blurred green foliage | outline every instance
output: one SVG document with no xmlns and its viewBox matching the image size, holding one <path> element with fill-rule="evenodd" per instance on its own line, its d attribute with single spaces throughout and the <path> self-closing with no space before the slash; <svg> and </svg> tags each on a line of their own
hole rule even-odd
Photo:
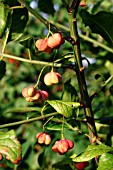
<svg viewBox="0 0 113 170">
<path fill-rule="evenodd" d="M 75 121 L 67 119 L 67 123 L 71 124 L 71 128 L 67 125 L 64 126 L 64 134 L 66 138 L 74 141 L 75 145 L 73 150 L 62 156 L 52 152 L 51 148 L 55 141 L 61 138 L 62 121 L 62 117 L 58 115 L 57 119 L 51 119 L 46 125 L 47 119 L 42 120 L 31 123 L 19 125 L 3 129 L 0 131 L 7 131 L 13 128 L 15 131 L 22 145 L 22 153 L 23 159 L 19 165 L 14 165 L 5 159 L 1 160 L 4 166 L 1 170 L 8 170 L 12 169 L 23 170 L 54 170 L 51 165 L 66 158 L 73 154 L 77 155 L 84 151 L 84 149 L 90 144 L 88 137 L 84 134 L 88 134 L 86 123 L 80 123 L 85 118 L 84 111 L 81 109 L 77 111 L 77 120 Z M 21 95 L 23 88 L 36 84 L 40 72 L 44 65 L 38 64 L 33 64 L 4 57 L 3 59 L 6 63 L 6 71 L 4 76 L 0 81 L 0 125 L 25 120 L 42 115 L 36 110 L 43 107 L 43 104 L 28 103 Z M 29 13 L 29 19 L 28 17 L 27 10 L 23 10 L 22 14 L 17 11 L 20 9 L 14 9 L 13 15 L 17 16 L 16 12 L 20 15 L 24 21 L 24 24 L 18 23 L 18 18 L 16 18 L 16 23 L 14 19 L 10 27 L 9 38 L 4 53 L 20 57 L 25 59 L 29 59 L 29 49 L 31 56 L 31 60 L 43 61 L 48 62 L 52 62 L 55 55 L 55 60 L 59 60 L 63 65 L 68 61 L 60 59 L 68 53 L 71 57 L 72 49 L 70 43 L 66 41 L 65 43 L 58 51 L 51 54 L 38 53 L 38 51 L 35 47 L 35 41 L 40 38 L 44 38 L 48 32 L 47 28 L 35 17 Z M 81 48 L 87 83 L 89 95 L 92 96 L 97 91 L 98 91 L 108 78 L 113 75 L 113 51 L 111 52 L 98 44 L 102 44 L 110 48 L 110 46 L 100 35 L 92 33 L 89 27 L 84 25 L 78 11 L 78 27 L 79 33 L 95 41 L 91 42 L 80 36 Z M 113 123 L 113 79 L 102 89 L 92 101 L 92 105 L 98 133 L 100 138 L 102 138 L 106 145 L 113 146 L 113 135 L 112 131 Z M 45 17 L 57 26 L 65 30 L 69 29 L 68 15 L 64 6 L 63 5 L 61 0 L 53 0 L 48 2 L 39 0 L 40 1 L 25 0 L 28 4 L 35 8 L 35 10 Z M 58 67 L 54 67 L 55 71 L 59 72 L 63 76 L 61 83 L 52 87 L 46 87 L 43 81 L 43 77 L 47 72 L 51 70 L 51 67 L 46 67 L 41 75 L 40 84 L 41 89 L 49 91 L 49 99 L 60 100 L 63 94 L 63 88 L 70 80 L 70 85 L 74 90 L 76 95 L 73 97 L 76 102 L 80 96 L 78 84 L 76 79 L 76 75 L 74 71 L 68 68 Z M 94 15 L 101 11 L 105 11 L 113 13 L 113 0 L 86 0 L 87 8 L 86 6 L 87 11 Z M 37 133 L 43 130 L 42 126 L 45 124 L 45 130 L 49 132 L 52 137 L 52 143 L 48 146 L 39 145 L 35 137 Z M 15 0 L 11 1 L 3 0 L 1 1 L 12 7 L 20 4 Z M 87 170 L 93 170 L 93 163 L 91 163 Z M 2 51 L 3 43 L 0 39 L 0 51 Z M 53 111 L 49 108 L 43 113 L 50 113 Z M 73 169 L 76 168 L 72 165 L 68 168 Z M 32 111 L 30 111 L 29 108 L 37 108 Z M 22 37 L 21 37 L 23 30 L 25 31 Z M 69 91 L 66 91 L 68 96 Z M 6 39 L 6 36 L 2 38 Z M 1 70 L 1 64 L 0 66 L 0 72 Z M 67 34 L 69 34 L 68 30 Z"/>
</svg>

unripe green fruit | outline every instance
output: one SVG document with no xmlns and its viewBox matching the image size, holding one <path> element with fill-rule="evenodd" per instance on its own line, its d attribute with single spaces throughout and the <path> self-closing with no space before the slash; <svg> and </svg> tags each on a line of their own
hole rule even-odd
<svg viewBox="0 0 113 170">
<path fill-rule="evenodd" d="M 59 82 L 62 78 L 62 77 L 59 73 L 51 71 L 52 72 L 47 73 L 44 77 L 44 83 L 48 86 L 59 83 Z"/>
<path fill-rule="evenodd" d="M 65 41 L 60 33 L 56 33 L 54 34 L 48 38 L 48 46 L 52 48 L 53 50 L 53 48 L 57 48 L 61 46 L 59 45 L 62 45 Z"/>
</svg>

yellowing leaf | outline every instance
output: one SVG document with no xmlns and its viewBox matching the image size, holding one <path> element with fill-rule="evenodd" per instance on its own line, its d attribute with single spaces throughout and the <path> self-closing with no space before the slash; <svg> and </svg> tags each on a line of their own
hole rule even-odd
<svg viewBox="0 0 113 170">
<path fill-rule="evenodd" d="M 12 163 L 17 164 L 21 161 L 22 157 L 22 150 L 21 145 L 17 138 L 16 139 L 16 135 L 14 131 L 15 130 L 10 130 L 9 132 L 3 133 L 5 132 L 0 132 L 0 154 L 2 154 L 6 156 L 6 159 L 10 160 Z"/>
</svg>

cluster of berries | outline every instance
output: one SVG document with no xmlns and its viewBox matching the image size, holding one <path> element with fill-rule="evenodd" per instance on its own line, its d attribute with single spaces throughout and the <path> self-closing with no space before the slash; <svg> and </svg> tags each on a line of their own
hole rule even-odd
<svg viewBox="0 0 113 170">
<path fill-rule="evenodd" d="M 56 33 L 54 34 L 48 38 L 42 39 L 37 40 L 36 42 L 36 46 L 40 52 L 41 51 L 42 51 L 46 53 L 50 53 L 54 50 L 52 49 L 58 49 L 65 41 L 60 33 Z M 44 102 L 48 97 L 49 96 L 47 91 L 42 90 L 38 90 L 38 91 L 32 86 L 28 86 L 30 87 L 27 87 L 22 90 L 22 94 L 26 99 L 26 101 L 31 102 L 37 103 Z M 52 69 L 50 73 L 49 71 L 44 77 L 44 81 L 45 85 L 49 86 L 52 85 L 59 83 L 59 82 L 62 78 L 62 77 L 59 73 L 55 72 Z"/>
<path fill-rule="evenodd" d="M 44 132 L 39 132 L 36 136 L 36 137 L 38 141 L 38 143 L 48 145 L 51 143 L 51 138 L 49 134 Z"/>
<path fill-rule="evenodd" d="M 26 99 L 26 101 L 30 102 L 39 103 L 44 102 L 47 98 L 48 100 L 49 95 L 47 91 L 43 90 L 36 90 L 36 88 L 32 86 L 31 86 L 24 88 L 22 91 L 23 98 L 24 96 Z M 52 71 L 50 72 L 48 72 L 44 77 L 44 83 L 48 86 L 59 83 L 59 82 L 62 78 L 62 77 L 59 73 Z"/>
<path fill-rule="evenodd" d="M 61 139 L 63 140 L 55 141 L 55 142 L 53 146 L 52 147 L 52 151 L 55 152 L 56 152 L 61 155 L 65 154 L 67 152 L 74 147 L 74 142 L 68 139 Z M 40 133 L 36 134 L 36 137 L 38 141 L 38 143 L 48 145 L 50 144 L 52 139 L 51 138 L 51 137 L 48 133 L 44 132 L 38 132 Z M 77 170 L 84 170 L 88 165 L 89 167 L 89 162 L 87 161 L 85 162 L 79 162 L 73 165 L 75 166 Z"/>
<path fill-rule="evenodd" d="M 74 147 L 74 144 L 71 140 L 65 139 L 57 141 L 56 141 L 52 148 L 53 153 L 54 152 L 58 152 L 60 155 L 64 154 Z M 39 132 L 36 136 L 36 137 L 38 141 L 38 143 L 42 144 L 49 145 L 51 141 L 51 138 L 49 134 L 44 132 Z"/>
<path fill-rule="evenodd" d="M 57 73 L 59 72 L 54 72 L 52 69 L 52 71 L 47 73 L 44 77 L 44 83 L 48 86 L 53 85 L 59 83 L 62 78 L 61 74 Z"/>
<path fill-rule="evenodd" d="M 68 152 L 68 150 L 72 149 L 74 147 L 74 143 L 70 140 L 66 139 L 61 139 L 63 140 L 56 141 L 52 148 L 53 153 L 54 152 L 57 152 L 61 155 L 66 154 L 64 153 Z"/>
<path fill-rule="evenodd" d="M 43 102 L 47 99 L 49 95 L 47 91 L 41 90 L 36 90 L 36 88 L 32 86 L 28 86 L 30 87 L 27 87 L 22 90 L 22 94 L 24 98 L 25 96 L 26 100 L 26 101 L 31 102 L 38 103 Z"/>
<path fill-rule="evenodd" d="M 39 39 L 35 42 L 37 43 L 35 44 L 39 51 L 46 52 L 44 53 L 50 54 L 53 50 L 54 49 L 58 49 L 65 41 L 61 34 L 59 33 L 54 33 L 53 35 L 48 38 L 47 37 L 43 39 Z"/>
<path fill-rule="evenodd" d="M 38 49 L 38 50 L 49 54 L 50 53 L 54 50 L 52 49 L 58 49 L 65 41 L 60 33 L 56 33 L 54 34 L 48 38 L 47 37 L 44 39 L 40 39 L 36 41 L 36 46 Z M 26 101 L 31 102 L 38 103 L 43 102 L 47 99 L 49 95 L 47 91 L 41 90 L 36 90 L 36 88 L 32 86 L 30 86 L 23 89 L 22 94 L 26 99 Z M 61 155 L 65 154 L 67 152 L 74 147 L 74 142 L 68 139 L 61 139 L 63 140 L 56 141 L 52 147 L 52 151 L 55 152 L 56 152 Z M 59 83 L 62 78 L 62 76 L 58 73 L 51 70 L 51 72 L 46 73 L 44 77 L 44 81 L 45 85 L 50 86 Z M 44 132 L 39 132 L 36 136 L 38 143 L 48 145 L 51 143 L 51 137 L 48 133 Z M 77 170 L 82 170 L 88 166 L 89 164 L 89 162 L 78 162 L 80 163 L 76 163 L 75 166 Z"/>
</svg>

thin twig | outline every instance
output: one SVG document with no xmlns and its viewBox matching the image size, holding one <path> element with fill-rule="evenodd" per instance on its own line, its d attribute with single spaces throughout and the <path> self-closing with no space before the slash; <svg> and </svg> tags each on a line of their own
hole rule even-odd
<svg viewBox="0 0 113 170">
<path fill-rule="evenodd" d="M 10 127 L 19 125 L 28 123 L 36 121 L 50 117 L 58 115 L 58 114 L 59 113 L 55 112 L 53 113 L 52 113 L 41 116 L 35 118 L 27 119 L 29 120 L 24 120 L 12 123 L 11 123 L 0 125 L 0 129 Z"/>
<path fill-rule="evenodd" d="M 66 33 L 62 31 L 54 25 L 48 20 L 44 18 L 37 12 L 33 9 L 23 0 L 17 0 L 22 4 L 20 5 L 24 5 L 30 13 L 34 15 L 40 22 L 41 20 L 41 24 L 42 22 L 49 30 L 49 26 L 50 28 L 53 32 L 59 32 L 63 34 L 64 39 L 71 43 L 73 42 L 73 38 L 69 36 L 66 34 L 64 34 Z"/>
<path fill-rule="evenodd" d="M 85 35 L 81 34 L 79 34 L 80 38 L 84 39 L 84 40 L 92 43 L 97 45 L 98 46 L 106 50 L 111 53 L 113 53 L 113 49 L 99 42 L 98 41 L 91 38 Z"/>
<path fill-rule="evenodd" d="M 100 88 L 91 96 L 90 97 L 91 101 L 97 96 L 100 91 L 102 91 L 103 88 L 113 79 L 113 75 L 111 76 L 110 76 Z"/>
<path fill-rule="evenodd" d="M 80 1 L 81 0 L 73 0 L 71 6 L 70 5 L 70 10 L 76 9 L 75 10 L 75 15 L 77 13 Z"/>
<path fill-rule="evenodd" d="M 96 44 L 97 46 L 102 48 L 111 53 L 113 53 L 113 49 L 100 42 L 98 42 L 98 41 L 87 36 L 88 35 L 84 35 L 80 33 L 79 32 L 79 37 L 84 40 L 89 42 L 93 44 Z M 69 28 L 64 25 L 63 25 L 59 23 L 53 22 L 55 21 L 50 21 L 51 23 L 55 25 L 55 26 L 60 28 L 64 30 L 69 32 Z"/>
<path fill-rule="evenodd" d="M 0 52 L 0 56 L 3 56 L 5 58 L 9 58 L 24 62 L 31 63 L 32 64 L 45 65 L 52 66 L 53 64 L 53 62 L 48 62 L 33 60 L 25 59 L 20 57 L 7 54 L 1 53 Z M 73 67 L 73 63 L 72 66 L 71 64 L 67 65 L 69 64 L 64 64 L 64 65 L 61 63 L 56 63 L 55 61 L 54 66 L 55 67 L 60 67 L 69 68 L 71 66 Z"/>
</svg>

